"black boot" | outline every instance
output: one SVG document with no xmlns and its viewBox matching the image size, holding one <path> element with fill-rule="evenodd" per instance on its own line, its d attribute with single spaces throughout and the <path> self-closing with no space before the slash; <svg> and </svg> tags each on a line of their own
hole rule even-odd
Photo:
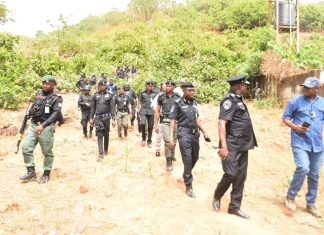
<svg viewBox="0 0 324 235">
<path fill-rule="evenodd" d="M 167 158 L 166 161 L 166 170 L 169 171 L 173 171 L 172 160 L 172 158 Z"/>
<path fill-rule="evenodd" d="M 41 184 L 48 182 L 50 179 L 50 170 L 44 170 L 44 171 L 43 175 L 39 178 L 38 183 Z"/>
<path fill-rule="evenodd" d="M 35 167 L 33 166 L 29 167 L 27 167 L 27 173 L 20 177 L 20 180 L 24 181 L 28 182 L 26 181 L 31 181 L 36 179 Z"/>
<path fill-rule="evenodd" d="M 196 197 L 195 193 L 193 192 L 192 183 L 188 183 L 190 184 L 186 184 L 186 192 L 187 196 L 194 198 Z"/>
<path fill-rule="evenodd" d="M 84 138 L 88 138 L 87 133 L 87 128 L 85 127 L 83 127 L 83 130 Z"/>
<path fill-rule="evenodd" d="M 124 135 L 126 138 L 128 134 L 128 130 L 127 129 L 129 128 L 125 127 L 124 128 Z"/>
<path fill-rule="evenodd" d="M 89 136 L 90 139 L 92 136 L 93 127 L 90 127 Z"/>
</svg>

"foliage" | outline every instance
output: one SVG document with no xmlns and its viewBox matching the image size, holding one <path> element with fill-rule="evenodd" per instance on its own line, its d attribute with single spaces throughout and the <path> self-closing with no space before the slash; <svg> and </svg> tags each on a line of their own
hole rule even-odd
<svg viewBox="0 0 324 235">
<path fill-rule="evenodd" d="M 277 99 L 271 98 L 263 98 L 263 99 L 256 101 L 258 100 L 254 100 L 253 102 L 253 106 L 260 109 L 264 109 L 268 110 L 273 108 L 274 107 L 278 107 L 278 103 Z"/>
<path fill-rule="evenodd" d="M 322 2 L 323 3 L 301 5 L 300 10 L 300 30 L 303 31 L 317 31 L 319 32 L 324 30 L 324 3 Z"/>
<path fill-rule="evenodd" d="M 6 6 L 2 3 L 0 1 L 0 24 L 3 24 L 10 20 L 8 17 L 8 10 Z"/>
<path fill-rule="evenodd" d="M 75 84 L 82 71 L 89 75 L 94 72 L 98 76 L 104 71 L 109 77 L 115 77 L 114 72 L 117 66 L 132 65 L 139 69 L 135 80 L 130 84 L 137 93 L 144 89 L 145 80 L 151 79 L 159 83 L 171 78 L 177 82 L 181 77 L 193 82 L 197 85 L 197 97 L 200 102 L 219 101 L 228 90 L 226 78 L 241 72 L 248 73 L 251 79 L 260 74 L 259 65 L 264 51 L 271 46 L 281 50 L 286 57 L 290 57 L 301 66 L 316 67 L 323 65 L 323 37 L 315 35 L 308 40 L 298 55 L 292 57 L 288 50 L 281 45 L 274 43 L 274 31 L 270 26 L 265 26 L 266 14 L 266 2 L 261 0 L 196 0 L 190 1 L 185 5 L 177 5 L 171 0 L 136 0 L 130 1 L 128 13 L 124 12 L 111 11 L 101 16 L 91 16 L 73 26 L 61 15 L 59 25 L 52 25 L 54 32 L 47 34 L 39 32 L 35 38 L 20 38 L 5 34 L 0 34 L 0 107 L 11 108 L 17 107 L 21 101 L 27 100 L 40 83 L 38 79 L 46 74 L 53 74 L 58 81 L 58 89 L 64 89 L 68 91 L 77 91 Z M 134 11 L 151 6 L 155 9 L 148 18 L 145 11 Z M 116 83 L 121 86 L 125 81 L 119 78 Z M 137 21 L 133 21 L 134 13 L 138 14 Z"/>
</svg>

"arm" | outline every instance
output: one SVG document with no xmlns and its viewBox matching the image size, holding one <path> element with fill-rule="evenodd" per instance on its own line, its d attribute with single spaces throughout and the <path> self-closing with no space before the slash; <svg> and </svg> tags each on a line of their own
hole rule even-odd
<svg viewBox="0 0 324 235">
<path fill-rule="evenodd" d="M 304 133 L 306 132 L 308 128 L 307 127 L 303 127 L 301 124 L 299 125 L 294 124 L 292 121 L 292 120 L 287 119 L 283 119 L 283 123 L 287 126 L 299 133 Z"/>
<path fill-rule="evenodd" d="M 228 151 L 226 139 L 226 128 L 227 120 L 225 120 L 219 119 L 218 126 L 219 138 L 221 147 L 220 145 L 220 149 L 218 154 L 222 161 L 226 159 L 228 155 Z"/>
<path fill-rule="evenodd" d="M 92 98 L 92 101 L 90 115 L 90 125 L 92 128 L 94 124 L 94 120 L 93 119 L 95 114 L 96 106 L 96 100 L 94 95 Z"/>
<path fill-rule="evenodd" d="M 158 124 L 160 116 L 160 105 L 157 105 L 155 109 L 155 116 L 154 123 L 155 121 L 154 126 L 155 132 L 157 133 L 159 132 L 159 128 Z"/>
<path fill-rule="evenodd" d="M 207 133 L 202 124 L 201 120 L 198 118 L 197 117 L 196 121 L 198 129 L 203 133 L 205 139 L 209 138 Z"/>
<path fill-rule="evenodd" d="M 176 124 L 176 120 L 175 119 L 171 119 L 170 125 L 169 136 L 169 146 L 168 146 L 170 150 L 173 150 L 175 146 L 174 143 L 174 132 Z"/>
</svg>

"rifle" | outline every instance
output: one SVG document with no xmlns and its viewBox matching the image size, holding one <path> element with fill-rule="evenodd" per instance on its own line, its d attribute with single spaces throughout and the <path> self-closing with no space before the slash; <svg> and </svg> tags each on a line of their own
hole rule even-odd
<svg viewBox="0 0 324 235">
<path fill-rule="evenodd" d="M 17 149 L 15 153 L 16 154 L 18 154 L 19 150 L 19 147 L 21 142 L 23 138 L 23 136 L 29 116 L 28 114 L 29 108 L 31 101 L 29 101 L 27 108 L 26 108 L 24 116 L 22 122 L 21 126 L 19 130 L 19 135 L 17 143 Z"/>
</svg>

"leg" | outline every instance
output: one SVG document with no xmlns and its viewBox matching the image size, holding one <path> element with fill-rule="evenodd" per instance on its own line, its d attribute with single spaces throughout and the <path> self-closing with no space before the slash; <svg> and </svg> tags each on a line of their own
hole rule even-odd
<svg viewBox="0 0 324 235">
<path fill-rule="evenodd" d="M 87 117 L 87 113 L 86 111 L 82 111 L 81 124 L 82 124 L 83 132 L 85 139 L 87 136 L 87 125 L 88 121 Z"/>
<path fill-rule="evenodd" d="M 178 137 L 179 141 L 179 145 L 182 159 L 184 165 L 184 169 L 183 176 L 184 182 L 187 186 L 187 184 L 191 184 L 193 180 L 192 173 L 192 150 L 190 136 L 192 134 L 183 133 L 179 132 Z"/>
<path fill-rule="evenodd" d="M 22 151 L 24 159 L 25 166 L 28 167 L 33 167 L 35 166 L 34 161 L 34 157 L 33 152 L 38 142 L 36 135 L 34 133 L 35 129 L 37 126 L 37 125 L 31 122 L 27 135 L 26 135 L 22 145 Z"/>
<path fill-rule="evenodd" d="M 315 153 L 313 152 L 309 153 L 309 158 L 310 166 L 309 164 L 310 169 L 308 175 L 308 191 L 306 195 L 306 199 L 308 207 L 309 206 L 315 206 L 315 202 L 317 194 L 318 188 L 318 184 L 320 172 L 320 170 L 323 160 L 323 152 L 324 151 Z"/>
<path fill-rule="evenodd" d="M 104 124 L 104 153 L 106 154 L 108 153 L 109 141 L 110 124 L 110 118 L 106 118 L 103 120 Z"/>
<path fill-rule="evenodd" d="M 122 118 L 122 124 L 124 131 L 124 136 L 127 137 L 128 123 L 128 113 L 126 112 L 124 112 Z"/>
<path fill-rule="evenodd" d="M 150 143 L 151 145 L 152 141 L 152 135 L 154 123 L 154 115 L 147 115 L 148 125 L 148 143 Z"/>
<path fill-rule="evenodd" d="M 237 154 L 236 152 L 230 152 L 227 159 L 223 160 L 222 161 L 222 166 L 224 173 L 221 180 L 218 184 L 216 190 L 215 188 L 214 198 L 217 199 L 221 199 L 228 189 L 233 181 L 234 181 L 238 170 Z"/>
<path fill-rule="evenodd" d="M 237 158 L 237 173 L 232 185 L 233 187 L 231 194 L 231 202 L 229 208 L 236 210 L 240 209 L 242 199 L 243 195 L 244 185 L 246 179 L 248 163 L 248 151 L 243 151 L 245 152 L 239 152 Z"/>
<path fill-rule="evenodd" d="M 146 129 L 145 131 L 146 127 L 145 129 L 146 125 L 146 115 L 141 115 L 141 126 L 142 138 L 142 142 L 145 142 L 146 140 Z"/>
<path fill-rule="evenodd" d="M 54 157 L 52 149 L 53 149 L 54 137 L 54 126 L 50 125 L 43 130 L 43 132 L 38 138 L 42 152 L 44 156 L 44 161 L 43 166 L 44 170 L 49 170 L 49 172 L 52 168 Z"/>
<path fill-rule="evenodd" d="M 303 184 L 305 177 L 309 172 L 309 166 L 310 164 L 309 159 L 308 152 L 299 148 L 295 147 L 292 147 L 293 154 L 294 156 L 294 160 L 296 168 L 294 173 L 293 178 L 290 184 L 290 186 L 287 193 L 287 197 L 293 200 L 294 200 L 297 194 L 300 190 Z"/>
<path fill-rule="evenodd" d="M 199 158 L 199 147 L 200 149 L 199 142 L 199 138 L 200 134 L 199 132 L 195 133 L 197 134 L 191 135 L 191 139 L 192 145 L 191 143 L 192 151 L 192 169 L 193 169 L 195 165 Z"/>
</svg>

